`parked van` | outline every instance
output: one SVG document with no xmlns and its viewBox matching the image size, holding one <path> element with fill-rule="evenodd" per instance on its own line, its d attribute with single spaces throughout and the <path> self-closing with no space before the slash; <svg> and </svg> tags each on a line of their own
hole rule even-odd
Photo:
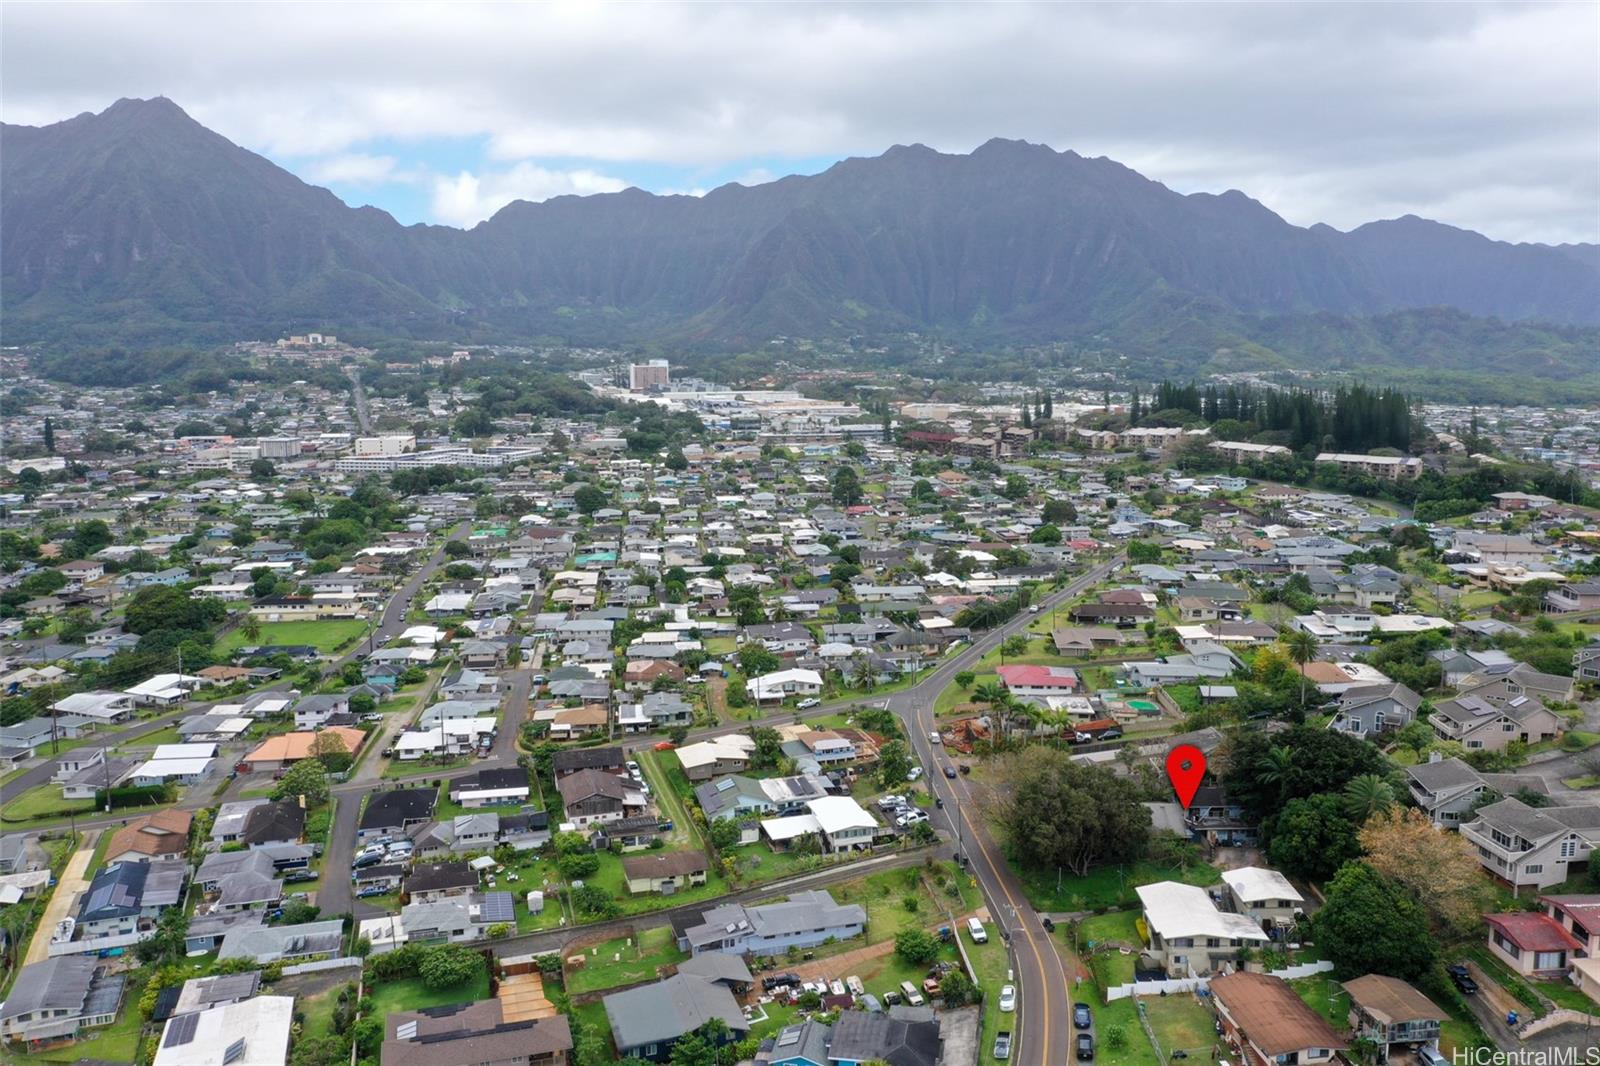
<svg viewBox="0 0 1600 1066">
<path fill-rule="evenodd" d="M 906 1003 L 912 1006 L 922 1006 L 925 1001 L 920 991 L 907 979 L 901 982 L 899 986 Z"/>
<path fill-rule="evenodd" d="M 981 944 L 987 942 L 987 934 L 983 925 L 976 917 L 968 918 L 968 926 L 969 934 L 973 942 Z"/>
</svg>

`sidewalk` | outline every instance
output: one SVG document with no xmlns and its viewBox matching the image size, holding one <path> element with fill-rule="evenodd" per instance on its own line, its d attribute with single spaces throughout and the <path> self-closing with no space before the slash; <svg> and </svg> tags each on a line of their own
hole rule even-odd
<svg viewBox="0 0 1600 1066">
<path fill-rule="evenodd" d="M 49 903 L 40 919 L 23 964 L 29 965 L 48 959 L 48 946 L 59 922 L 70 914 L 79 897 L 90 886 L 85 874 L 98 842 L 100 830 L 86 830 L 80 847 L 69 860 L 55 888 Z"/>
</svg>

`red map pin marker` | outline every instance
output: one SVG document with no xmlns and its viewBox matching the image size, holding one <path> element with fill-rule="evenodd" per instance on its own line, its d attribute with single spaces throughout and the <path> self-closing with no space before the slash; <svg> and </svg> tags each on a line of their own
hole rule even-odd
<svg viewBox="0 0 1600 1066">
<path fill-rule="evenodd" d="M 1195 746 L 1186 744 L 1172 749 L 1167 756 L 1165 765 L 1168 776 L 1183 807 L 1187 809 L 1191 804 L 1205 773 L 1206 758 L 1203 752 Z"/>
</svg>

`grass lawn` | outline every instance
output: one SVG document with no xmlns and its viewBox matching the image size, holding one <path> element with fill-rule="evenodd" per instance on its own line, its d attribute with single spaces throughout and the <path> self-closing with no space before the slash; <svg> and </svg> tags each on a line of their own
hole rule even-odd
<svg viewBox="0 0 1600 1066">
<path fill-rule="evenodd" d="M 1133 905 L 1137 899 L 1134 889 L 1136 885 L 1171 880 L 1208 887 L 1220 881 L 1220 870 L 1203 863 L 1181 868 L 1160 866 L 1145 861 L 1131 866 L 1110 866 L 1096 869 L 1083 877 L 1061 876 L 1059 883 L 1054 871 L 1018 870 L 1029 900 L 1039 911 L 1058 912 L 1090 910 L 1099 907 L 1124 907 Z"/>
<path fill-rule="evenodd" d="M 612 1048 L 612 1037 L 608 1018 L 601 1000 L 597 999 L 591 1003 L 571 1005 L 567 1012 L 572 1025 L 573 1037 L 577 1037 L 581 1027 L 588 1027 L 597 1031 L 603 1039 L 606 1047 Z"/>
<path fill-rule="evenodd" d="M 665 818 L 672 821 L 674 828 L 667 840 L 668 845 L 684 845 L 704 848 L 685 802 L 685 796 L 692 796 L 693 791 L 675 753 L 644 750 L 635 754 L 643 775 L 652 790 L 652 796 Z"/>
<path fill-rule="evenodd" d="M 569 971 L 566 977 L 566 986 L 570 994 L 578 994 L 657 980 L 659 968 L 678 963 L 687 958 L 687 954 L 677 949 L 670 926 L 645 930 L 635 937 L 616 938 L 586 949 L 582 953 L 588 960 L 583 966 Z M 577 953 L 569 950 L 567 957 Z"/>
<path fill-rule="evenodd" d="M 1330 974 L 1319 974 L 1289 982 L 1291 987 L 1310 1007 L 1337 1029 L 1343 1030 L 1348 1024 L 1347 1018 L 1350 1005 L 1349 995 Z"/>
<path fill-rule="evenodd" d="M 128 747 L 148 747 L 152 748 L 164 744 L 171 744 L 184 743 L 183 739 L 179 733 L 176 724 L 139 737 L 128 743 Z"/>
<path fill-rule="evenodd" d="M 1545 1014 L 1544 1003 L 1528 981 L 1516 975 L 1489 952 L 1486 946 L 1472 945 L 1465 950 L 1464 954 L 1480 967 L 1486 975 L 1496 982 L 1510 995 L 1522 1003 L 1533 1017 L 1541 1017 Z"/>
<path fill-rule="evenodd" d="M 62 798 L 60 785 L 47 782 L 28 790 L 17 796 L 8 797 L 0 816 L 6 823 L 34 823 L 38 821 L 65 821 L 69 813 L 79 814 L 94 810 L 95 804 L 93 799 L 67 801 Z"/>
<path fill-rule="evenodd" d="M 247 637 L 241 625 L 231 630 L 217 643 L 215 650 L 219 656 L 225 656 L 240 647 L 256 645 L 314 645 L 322 654 L 328 654 L 352 642 L 367 631 L 368 623 L 361 619 L 324 619 L 326 620 L 267 623 L 261 624 L 259 637 L 252 639 Z"/>
<path fill-rule="evenodd" d="M 1593 1013 L 1596 1009 L 1593 1001 L 1574 985 L 1564 980 L 1537 980 L 1529 982 L 1534 988 L 1556 1004 L 1557 1008 L 1567 1008 L 1583 1013 Z"/>
<path fill-rule="evenodd" d="M 425 759 L 410 761 L 390 759 L 380 775 L 386 779 L 411 778 L 447 773 L 470 766 L 476 761 L 474 755 L 464 755 L 441 762 Z"/>
<path fill-rule="evenodd" d="M 472 980 L 444 990 L 431 990 L 418 978 L 374 984 L 368 990 L 376 1017 L 383 1017 L 392 1012 L 463 1003 L 489 998 L 489 977 L 486 967 L 480 967 L 478 974 Z"/>
<path fill-rule="evenodd" d="M 1141 998 L 1148 1020 L 1163 1051 L 1169 1054 L 1175 1050 L 1185 1050 L 1191 1060 L 1208 1061 L 1212 1049 L 1221 1046 L 1213 1026 L 1214 1014 L 1191 994 L 1148 997 Z M 1128 1034 L 1130 1042 L 1144 1039 L 1143 1032 L 1135 1031 Z"/>
<path fill-rule="evenodd" d="M 983 684 L 992 684 L 998 681 L 997 675 L 990 673 L 979 673 L 974 670 L 975 678 L 972 689 L 963 689 L 953 682 L 945 687 L 935 699 L 933 710 L 936 718 L 951 715 L 957 706 L 972 702 L 971 695 L 972 690 Z"/>
<path fill-rule="evenodd" d="M 883 871 L 834 886 L 831 891 L 837 903 L 857 903 L 866 909 L 868 916 L 866 939 L 869 945 L 892 939 L 906 925 L 934 928 L 946 922 L 945 909 L 959 916 L 981 905 L 981 895 L 969 874 L 958 870 L 950 863 L 938 862 L 931 869 L 922 866 Z M 839 946 L 845 951 L 862 946 L 853 941 Z M 915 910 L 907 909 L 907 898 L 915 900 Z"/>
</svg>

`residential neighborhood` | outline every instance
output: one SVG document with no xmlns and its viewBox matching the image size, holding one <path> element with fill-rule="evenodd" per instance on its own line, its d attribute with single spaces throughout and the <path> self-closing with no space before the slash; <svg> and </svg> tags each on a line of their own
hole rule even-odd
<svg viewBox="0 0 1600 1066">
<path fill-rule="evenodd" d="M 1044 1062 L 1437 1063 L 1470 1048 L 1560 1048 L 1600 1024 L 1600 561 L 1600 512 L 1492 475 L 1476 453 L 1528 458 L 1522 419 L 1508 418 L 1466 451 L 1460 409 L 1419 405 L 1414 456 L 1224 441 L 1208 426 L 1133 425 L 1136 394 L 987 388 L 962 403 L 878 402 L 840 375 L 836 401 L 786 386 L 730 390 L 652 363 L 642 391 L 599 369 L 559 379 L 593 407 L 584 414 L 483 407 L 500 380 L 472 348 L 452 364 L 376 366 L 366 350 L 338 349 L 370 375 L 315 371 L 280 394 L 251 384 L 150 408 L 133 388 L 66 389 L 7 356 L 58 452 L 10 462 L 1 514 L 0 930 L 7 964 L 0 1041 L 16 1061 L 175 1064 L 754 1062 L 779 1064 Z M 1600 468 L 1591 421 L 1545 411 L 1552 458 L 1592 478 Z M 1167 758 L 1180 746 L 1205 758 L 1195 794 L 1175 798 Z M 103 436 L 138 410 L 148 451 L 106 457 Z"/>
</svg>

